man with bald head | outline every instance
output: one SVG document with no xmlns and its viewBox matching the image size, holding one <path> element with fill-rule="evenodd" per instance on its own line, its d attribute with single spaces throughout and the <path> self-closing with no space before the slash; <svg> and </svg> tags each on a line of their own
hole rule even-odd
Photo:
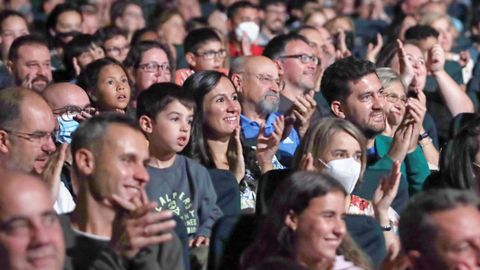
<svg viewBox="0 0 480 270">
<path fill-rule="evenodd" d="M 65 83 L 55 83 L 46 87 L 46 88 L 42 93 L 42 95 L 50 107 L 57 120 L 59 129 L 55 140 L 60 143 L 71 143 L 71 134 L 78 128 L 79 122 L 91 117 L 95 110 L 93 106 L 91 106 L 88 96 L 84 90 L 75 84 Z"/>
<path fill-rule="evenodd" d="M 41 175 L 46 167 L 51 155 L 55 152 L 56 148 L 53 139 L 55 132 L 56 122 L 50 108 L 43 98 L 32 90 L 20 87 L 3 89 L 0 94 L 0 168 L 18 170 L 23 172 Z"/>
<path fill-rule="evenodd" d="M 280 78 L 278 66 L 269 58 L 262 56 L 246 56 L 235 59 L 231 67 L 230 73 L 240 100 L 242 111 L 240 123 L 241 125 L 243 136 L 247 141 L 251 140 L 255 141 L 260 131 L 262 125 L 265 131 L 265 135 L 269 136 L 275 129 L 274 124 L 279 121 L 280 114 L 277 113 L 280 100 L 280 93 L 284 85 Z M 293 128 L 287 138 L 280 143 L 279 148 L 279 155 L 281 159 L 290 159 L 293 155 L 300 141 L 299 135 Z"/>
<path fill-rule="evenodd" d="M 41 181 L 32 175 L 3 171 L 0 174 L 0 179 L 2 179 L 2 187 L 0 190 L 0 263 L 1 269 L 6 270 L 34 269 L 57 270 L 63 269 L 65 256 L 65 245 L 62 230 L 57 216 L 52 207 L 52 202 L 47 189 Z"/>
<path fill-rule="evenodd" d="M 54 207 L 59 214 L 73 210 L 74 206 L 73 200 L 68 191 L 64 186 L 60 185 L 60 170 L 63 163 L 65 150 L 59 151 L 55 154 L 56 147 L 53 140 L 56 136 L 56 121 L 49 106 L 41 96 L 35 92 L 29 89 L 18 87 L 0 90 L 0 131 L 0 169 L 14 170 L 41 176 L 48 185 L 52 199 L 56 200 Z"/>
</svg>

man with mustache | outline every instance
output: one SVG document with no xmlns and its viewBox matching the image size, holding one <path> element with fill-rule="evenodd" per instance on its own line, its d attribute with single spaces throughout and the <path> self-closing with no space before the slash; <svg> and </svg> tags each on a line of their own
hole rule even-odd
<svg viewBox="0 0 480 270">
<path fill-rule="evenodd" d="M 36 269 L 34 270 L 59 270 L 64 269 L 65 249 L 64 240 L 60 223 L 56 214 L 52 207 L 53 202 L 45 186 L 40 180 L 33 176 L 25 174 L 8 171 L 0 171 L 0 178 L 2 181 L 2 187 L 0 190 L 0 265 L 2 269 L 7 270 Z"/>
<path fill-rule="evenodd" d="M 246 56 L 235 59 L 231 67 L 230 73 L 240 100 L 242 111 L 240 122 L 244 139 L 248 142 L 251 140 L 255 141 L 262 128 L 266 136 L 270 136 L 274 129 L 274 124 L 281 114 L 277 113 L 280 101 L 280 94 L 284 85 L 280 78 L 278 68 L 274 61 L 264 56 Z M 279 156 L 283 161 L 288 160 L 293 157 L 296 148 L 300 142 L 300 138 L 296 130 L 292 129 L 286 138 L 279 144 Z"/>
<path fill-rule="evenodd" d="M 52 81 L 51 58 L 47 44 L 42 38 L 32 35 L 26 35 L 18 38 L 12 43 L 9 54 L 6 66 L 13 77 L 16 86 L 22 86 L 39 92 L 43 91 L 48 84 Z"/>
<path fill-rule="evenodd" d="M 368 170 L 390 170 L 395 160 L 403 161 L 402 174 L 407 177 L 408 184 L 402 179 L 397 197 L 404 196 L 402 206 L 406 201 L 409 194 L 403 194 L 407 187 L 412 191 L 421 190 L 424 181 L 429 174 L 427 162 L 421 149 L 417 145 L 419 136 L 414 134 L 417 126 L 421 125 L 423 117 L 411 113 L 407 113 L 402 123 L 396 132 L 393 138 L 381 135 L 386 127 L 386 118 L 384 110 L 385 100 L 383 88 L 373 63 L 353 57 L 348 57 L 337 61 L 328 67 L 324 73 L 321 84 L 321 90 L 327 101 L 334 116 L 348 120 L 355 124 L 363 133 L 367 140 Z M 367 199 L 374 194 L 367 194 Z M 394 203 L 394 208 L 399 205 Z M 366 188 L 367 184 L 361 186 Z"/>
</svg>

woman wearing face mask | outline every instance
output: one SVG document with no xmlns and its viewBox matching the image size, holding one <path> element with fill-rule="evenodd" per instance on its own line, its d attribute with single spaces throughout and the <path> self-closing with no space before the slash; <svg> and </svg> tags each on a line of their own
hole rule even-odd
<svg viewBox="0 0 480 270">
<path fill-rule="evenodd" d="M 364 263 L 361 259 L 349 260 L 349 256 L 343 251 L 348 249 L 352 250 L 357 248 L 348 236 L 344 219 L 347 194 L 342 185 L 333 179 L 314 172 L 303 171 L 294 173 L 281 184 L 273 195 L 272 208 L 264 221 L 255 241 L 244 253 L 241 259 L 241 269 L 311 269 L 316 270 L 339 269 L 357 270 L 362 269 L 370 269 L 369 265 Z M 279 260 L 284 260 L 285 264 L 279 268 L 273 268 L 274 262 Z"/>
<path fill-rule="evenodd" d="M 357 184 L 362 177 L 366 167 L 366 140 L 360 130 L 351 123 L 345 120 L 336 118 L 325 118 L 309 128 L 298 149 L 294 163 L 295 168 L 300 170 L 319 171 L 331 177 L 340 182 L 350 196 L 346 199 L 347 214 L 352 214 L 367 215 L 375 217 L 384 231 L 388 248 L 391 244 L 396 252 L 399 250 L 398 239 L 394 233 L 398 227 L 399 216 L 390 206 L 397 193 L 400 177 L 400 163 L 395 160 L 392 170 L 391 179 L 384 178 L 376 191 L 372 201 L 368 201 L 355 195 L 351 194 Z"/>
<path fill-rule="evenodd" d="M 82 17 L 78 8 L 69 3 L 62 4 L 58 4 L 49 15 L 46 22 L 47 36 L 49 38 L 50 48 L 51 49 L 50 53 L 52 57 L 52 67 L 55 70 L 64 70 L 65 68 L 63 64 L 63 48 L 76 36 L 81 33 L 82 27 Z"/>
</svg>

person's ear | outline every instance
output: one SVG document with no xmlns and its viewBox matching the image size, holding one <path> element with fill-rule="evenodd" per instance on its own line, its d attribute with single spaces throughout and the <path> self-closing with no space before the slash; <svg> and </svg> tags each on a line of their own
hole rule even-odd
<svg viewBox="0 0 480 270">
<path fill-rule="evenodd" d="M 194 67 L 197 65 L 195 58 L 195 55 L 191 52 L 187 52 L 185 55 L 185 59 L 189 66 Z"/>
<path fill-rule="evenodd" d="M 8 132 L 4 130 L 0 130 L 0 153 L 7 154 L 9 151 L 10 146 L 10 142 Z"/>
<path fill-rule="evenodd" d="M 92 151 L 89 150 L 85 148 L 80 148 L 82 149 L 77 150 L 73 157 L 78 171 L 80 172 L 84 175 L 90 175 L 93 173 L 95 165 L 94 155 L 93 155 Z"/>
<path fill-rule="evenodd" d="M 234 73 L 231 75 L 231 79 L 234 85 L 235 89 L 237 93 L 241 93 L 243 92 L 242 85 L 242 76 L 238 73 Z"/>
<path fill-rule="evenodd" d="M 143 132 L 148 133 L 152 133 L 153 129 L 153 125 L 152 120 L 151 118 L 145 115 L 141 115 L 139 119 L 139 125 Z"/>
<path fill-rule="evenodd" d="M 298 218 L 296 214 L 292 211 L 290 211 L 285 218 L 285 225 L 293 231 L 296 231 L 298 227 Z"/>
<path fill-rule="evenodd" d="M 72 60 L 72 62 L 75 72 L 76 76 L 78 76 L 80 74 L 81 70 L 80 66 L 78 62 L 78 60 L 75 56 Z"/>
<path fill-rule="evenodd" d="M 280 60 L 274 60 L 274 62 L 277 66 L 279 75 L 281 77 L 283 76 L 284 72 L 283 66 Z"/>
<path fill-rule="evenodd" d="M 331 110 L 335 116 L 340 118 L 345 119 L 346 117 L 343 107 L 340 101 L 336 100 L 335 100 L 331 103 L 330 108 L 331 106 Z"/>
</svg>

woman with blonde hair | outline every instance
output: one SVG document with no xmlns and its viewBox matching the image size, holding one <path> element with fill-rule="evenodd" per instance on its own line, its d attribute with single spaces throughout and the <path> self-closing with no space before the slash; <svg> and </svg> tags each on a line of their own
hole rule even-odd
<svg viewBox="0 0 480 270">
<path fill-rule="evenodd" d="M 299 170 L 318 171 L 333 178 L 341 183 L 349 195 L 346 200 L 346 214 L 353 214 L 374 216 L 383 229 L 387 247 L 391 246 L 397 253 L 399 249 L 398 239 L 395 232 L 398 227 L 399 215 L 390 206 L 397 193 L 400 180 L 400 161 L 395 161 L 392 167 L 390 179 L 384 177 L 375 192 L 372 202 L 352 194 L 355 187 L 361 180 L 366 168 L 366 139 L 360 130 L 353 124 L 348 121 L 337 118 L 325 118 L 310 127 L 297 150 L 293 167 Z"/>
</svg>

